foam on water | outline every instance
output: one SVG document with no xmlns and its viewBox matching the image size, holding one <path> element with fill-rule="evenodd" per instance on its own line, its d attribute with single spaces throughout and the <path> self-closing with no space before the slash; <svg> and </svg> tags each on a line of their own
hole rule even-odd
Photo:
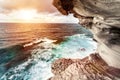
<svg viewBox="0 0 120 80">
<path fill-rule="evenodd" d="M 90 38 L 82 34 L 77 34 L 75 35 L 66 37 L 65 41 L 61 42 L 60 44 L 56 44 L 53 42 L 55 42 L 54 40 L 46 39 L 47 38 L 38 41 L 32 42 L 33 44 L 40 43 L 36 46 L 38 46 L 38 48 L 35 48 L 31 53 L 32 55 L 28 60 L 21 64 L 8 70 L 0 79 L 1 80 L 46 80 L 50 78 L 50 77 L 54 75 L 51 72 L 51 63 L 55 60 L 61 58 L 75 58 L 73 59 L 79 58 L 83 58 L 90 54 L 91 53 L 95 52 L 96 48 L 96 46 L 97 44 Z M 31 45 L 24 45 L 24 47 L 29 46 Z"/>
</svg>

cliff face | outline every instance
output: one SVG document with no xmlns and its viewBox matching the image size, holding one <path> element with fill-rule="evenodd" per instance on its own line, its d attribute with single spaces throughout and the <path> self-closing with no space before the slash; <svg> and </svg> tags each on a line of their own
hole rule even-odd
<svg viewBox="0 0 120 80">
<path fill-rule="evenodd" d="M 120 40 L 120 0 L 54 0 L 53 4 L 54 4 L 61 13 L 66 15 L 70 13 L 73 13 L 75 17 L 76 17 L 80 20 L 80 24 L 90 29 L 94 35 L 94 39 L 96 39 L 99 44 L 98 47 L 98 51 L 100 56 L 111 66 L 118 68 L 120 68 L 120 62 L 119 64 L 120 58 Z M 67 9 L 68 7 L 70 8 L 68 9 Z M 68 6 L 72 6 L 70 7 Z"/>
<path fill-rule="evenodd" d="M 87 28 L 91 30 L 94 36 L 94 38 L 98 43 L 98 54 L 101 58 L 101 60 L 105 61 L 108 67 L 112 67 L 118 69 L 120 69 L 120 36 L 120 0 L 54 0 L 53 3 L 53 4 L 62 14 L 67 15 L 70 13 L 73 13 L 75 17 L 77 17 L 79 20 L 80 24 Z M 55 80 L 64 80 L 62 79 L 52 79 Z M 120 72 L 117 73 L 119 74 L 118 76 L 120 77 Z M 76 80 L 82 80 L 78 78 L 78 79 L 74 79 Z M 63 79 L 66 80 L 71 80 L 69 79 Z M 105 80 L 110 80 L 108 79 L 102 79 Z M 65 75 L 65 73 L 63 74 L 62 72 L 62 75 Z M 118 70 L 117 71 L 114 70 L 116 73 Z M 77 71 L 80 70 L 79 68 Z M 76 64 L 75 64 L 73 65 L 78 65 Z M 93 80 L 98 80 L 96 79 L 95 79 Z M 71 66 L 73 66 L 72 64 Z M 59 75 L 58 77 L 60 77 Z M 90 80 L 89 78 L 88 80 Z M 119 78 L 118 80 L 120 80 Z"/>
</svg>

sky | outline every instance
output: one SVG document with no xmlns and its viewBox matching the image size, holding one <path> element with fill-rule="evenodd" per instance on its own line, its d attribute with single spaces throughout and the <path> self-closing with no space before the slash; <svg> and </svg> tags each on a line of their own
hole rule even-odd
<svg viewBox="0 0 120 80">
<path fill-rule="evenodd" d="M 52 0 L 0 0 L 0 22 L 30 22 L 43 23 L 47 22 L 48 23 L 76 23 L 79 21 L 75 18 L 74 18 L 72 14 L 71 14 L 67 16 L 61 15 L 58 11 L 52 4 Z"/>
</svg>

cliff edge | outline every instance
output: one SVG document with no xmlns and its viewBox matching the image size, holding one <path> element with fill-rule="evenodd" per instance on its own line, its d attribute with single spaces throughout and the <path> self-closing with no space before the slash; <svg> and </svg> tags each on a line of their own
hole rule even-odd
<svg viewBox="0 0 120 80">
<path fill-rule="evenodd" d="M 120 80 L 120 39 L 120 0 L 54 0 L 53 3 L 54 6 L 64 15 L 69 15 L 67 14 L 73 13 L 75 17 L 76 17 L 79 19 L 79 23 L 83 26 L 89 29 L 93 33 L 94 37 L 94 38 L 98 43 L 98 45 L 97 54 L 93 54 L 91 58 L 90 56 L 85 58 L 86 59 L 78 60 L 67 60 L 65 59 L 56 61 L 53 65 L 58 65 L 65 68 L 63 70 L 59 72 L 60 69 L 62 68 L 58 67 L 54 69 L 54 67 L 52 67 L 53 72 L 55 75 L 54 77 L 49 80 Z M 86 63 L 89 64 L 87 68 L 85 67 Z M 59 61 L 62 61 L 61 64 L 58 64 Z M 63 63 L 65 64 L 61 65 L 63 61 Z M 67 67 L 64 66 L 68 65 L 67 66 Z M 100 64 L 103 63 L 105 64 Z M 55 70 L 56 70 L 58 71 L 54 71 Z M 83 75 L 82 77 L 80 76 Z M 91 61 L 92 59 L 92 63 Z M 69 63 L 71 64 L 68 64 Z"/>
</svg>

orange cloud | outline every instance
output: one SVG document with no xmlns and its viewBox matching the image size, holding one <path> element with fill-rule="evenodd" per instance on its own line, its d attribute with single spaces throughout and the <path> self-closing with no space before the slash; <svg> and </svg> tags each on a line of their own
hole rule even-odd
<svg viewBox="0 0 120 80">
<path fill-rule="evenodd" d="M 17 9 L 24 9 L 28 8 L 32 9 L 36 9 L 40 12 L 46 12 L 44 11 L 52 12 L 56 11 L 56 9 L 52 4 L 52 0 L 0 0 L 0 6 L 1 8 L 6 10 L 9 11 Z"/>
</svg>

